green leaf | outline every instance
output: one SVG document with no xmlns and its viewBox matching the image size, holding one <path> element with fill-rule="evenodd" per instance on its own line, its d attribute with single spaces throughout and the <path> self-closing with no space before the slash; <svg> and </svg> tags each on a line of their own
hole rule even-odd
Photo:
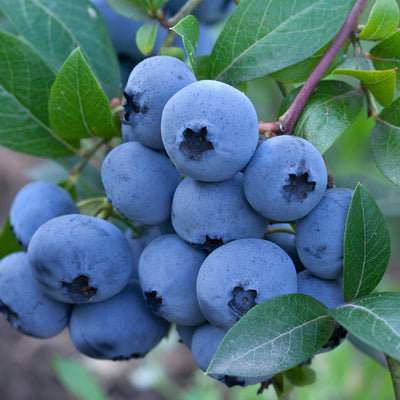
<svg viewBox="0 0 400 400">
<path fill-rule="evenodd" d="M 22 251 L 21 245 L 20 245 L 13 232 L 10 225 L 9 217 L 7 217 L 0 234 L 0 259 L 14 252 Z"/>
<path fill-rule="evenodd" d="M 310 57 L 320 49 L 336 35 L 352 7 L 354 1 L 344 0 L 308 0 L 296 1 L 286 0 L 282 1 L 270 0 L 245 0 L 240 3 L 232 14 L 216 42 L 210 57 L 208 72 L 208 77 L 223 81 L 232 84 L 236 84 L 252 80 L 286 68 Z"/>
<path fill-rule="evenodd" d="M 373 198 L 364 186 L 358 184 L 353 194 L 346 221 L 344 244 L 344 297 L 345 301 L 349 301 L 367 294 L 371 292 L 380 282 L 386 270 L 390 256 L 390 234 L 385 222 L 384 217 Z"/>
<path fill-rule="evenodd" d="M 189 15 L 181 20 L 171 29 L 173 30 L 182 37 L 183 44 L 187 54 L 190 64 L 195 75 L 197 76 L 197 66 L 195 57 L 197 45 L 199 38 L 199 24 L 197 20 L 193 15 Z"/>
<path fill-rule="evenodd" d="M 87 0 L 17 0 L 13 1 L 5 0 L 0 0 L 0 9 L 7 17 L 19 34 L 36 49 L 43 59 L 55 72 L 59 71 L 65 61 L 73 50 L 79 47 L 109 98 L 120 96 L 120 79 L 119 64 L 112 46 L 107 27 L 102 17 L 95 7 Z"/>
<path fill-rule="evenodd" d="M 142 5 L 140 1 L 134 0 L 106 0 L 110 5 L 116 12 L 125 17 L 134 19 L 138 21 L 147 21 L 151 20 L 151 16 L 148 14 L 147 9 L 144 5 Z"/>
<path fill-rule="evenodd" d="M 161 55 L 165 55 L 174 57 L 179 59 L 182 60 L 184 59 L 184 53 L 183 49 L 179 47 L 170 46 L 168 47 L 161 47 L 160 51 L 159 49 L 159 54 Z"/>
<path fill-rule="evenodd" d="M 365 106 L 365 101 L 364 96 L 359 89 L 355 89 L 346 83 L 341 81 L 328 80 L 319 82 L 314 93 L 312 94 L 296 124 L 293 133 L 308 140 L 322 153 L 323 153 L 355 122 Z M 300 89 L 299 88 L 292 92 L 283 100 L 279 113 L 281 115 L 289 108 Z"/>
<path fill-rule="evenodd" d="M 313 55 L 305 60 L 271 74 L 270 75 L 272 78 L 285 83 L 300 83 L 305 81 L 320 61 L 322 57 L 331 43 L 327 43 L 323 48 L 318 51 Z M 344 58 L 348 48 L 348 43 L 346 42 L 337 53 L 325 72 L 324 75 L 325 76 L 329 75 L 334 69 L 344 61 Z"/>
<path fill-rule="evenodd" d="M 358 70 L 342 69 L 333 70 L 333 74 L 340 74 L 354 77 L 362 81 L 367 88 L 375 97 L 380 104 L 385 107 L 388 107 L 392 104 L 396 88 L 396 69 L 376 71 L 375 70 L 369 71 Z"/>
<path fill-rule="evenodd" d="M 105 94 L 99 85 L 94 75 L 85 60 L 79 48 L 72 52 L 61 69 L 51 90 L 49 101 L 49 114 L 50 124 L 54 131 L 60 136 L 67 139 L 78 139 L 95 136 L 104 137 L 112 137 L 117 131 L 114 125 L 110 106 L 109 102 Z"/>
<path fill-rule="evenodd" d="M 296 366 L 284 372 L 285 376 L 289 379 L 292 384 L 296 386 L 305 386 L 313 384 L 316 380 L 316 373 L 311 367 L 307 366 Z"/>
<path fill-rule="evenodd" d="M 392 182 L 396 185 L 400 186 L 400 113 L 400 97 L 392 103 L 391 107 L 387 108 L 382 111 L 372 132 L 370 138 L 373 154 L 377 165 L 380 171 Z"/>
<path fill-rule="evenodd" d="M 51 86 L 55 79 L 55 74 L 28 43 L 13 35 L 5 32 L 0 32 L 0 144 L 12 150 L 32 155 L 47 157 L 56 157 L 71 154 L 73 146 L 78 147 L 78 143 L 70 143 L 57 136 L 52 130 L 49 125 L 47 106 Z"/>
<path fill-rule="evenodd" d="M 359 38 L 365 40 L 374 40 L 383 39 L 393 33 L 396 29 L 399 23 L 399 8 L 395 0 L 377 0 L 372 9 L 366 26 L 364 28 L 359 35 Z"/>
<path fill-rule="evenodd" d="M 108 398 L 93 375 L 79 363 L 69 359 L 61 357 L 53 357 L 52 361 L 52 365 L 57 377 L 65 388 L 67 390 L 74 395 L 83 400 L 107 400 Z"/>
<path fill-rule="evenodd" d="M 370 50 L 370 54 L 369 57 L 371 58 L 376 69 L 381 70 L 387 70 L 397 68 L 396 73 L 397 80 L 396 85 L 397 89 L 400 89 L 399 71 L 400 63 L 400 31 L 396 32 L 380 42 Z"/>
<path fill-rule="evenodd" d="M 136 34 L 136 42 L 137 46 L 141 52 L 145 55 L 149 55 L 153 48 L 155 42 L 158 26 L 158 24 L 154 23 L 147 24 L 143 24 L 138 30 Z"/>
<path fill-rule="evenodd" d="M 241 318 L 228 332 L 221 343 L 206 373 L 221 373 L 229 375 L 248 377 L 256 377 L 272 375 L 293 367 L 307 359 L 326 343 L 334 331 L 334 323 L 331 318 L 326 315 L 326 306 L 309 296 L 296 293 L 274 297 L 265 301 L 254 307 Z"/>
<path fill-rule="evenodd" d="M 329 309 L 328 313 L 351 333 L 359 339 L 377 349 L 398 360 L 400 359 L 400 293 L 390 292 L 383 292 L 370 294 L 334 309 Z"/>
</svg>

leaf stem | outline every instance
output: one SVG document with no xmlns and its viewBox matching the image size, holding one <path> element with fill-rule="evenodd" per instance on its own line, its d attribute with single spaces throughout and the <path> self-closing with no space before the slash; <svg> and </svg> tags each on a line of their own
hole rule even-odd
<svg viewBox="0 0 400 400">
<path fill-rule="evenodd" d="M 336 36 L 316 67 L 310 75 L 287 111 L 278 119 L 282 124 L 282 133 L 287 134 L 291 134 L 297 121 L 307 102 L 314 90 L 317 84 L 321 79 L 324 73 L 333 59 L 340 49 L 342 45 L 352 32 L 357 23 L 358 19 L 368 0 L 357 0 L 353 8 Z"/>
<path fill-rule="evenodd" d="M 168 26 L 171 27 L 175 26 L 180 20 L 191 14 L 196 7 L 204 1 L 202 0 L 188 0 L 175 15 L 170 18 L 167 22 Z M 167 37 L 166 37 L 162 46 L 163 47 L 171 46 L 177 35 L 173 30 L 169 30 Z"/>
<path fill-rule="evenodd" d="M 391 376 L 394 390 L 395 398 L 396 400 L 400 400 L 400 362 L 397 360 L 385 354 L 388 366 Z"/>
</svg>

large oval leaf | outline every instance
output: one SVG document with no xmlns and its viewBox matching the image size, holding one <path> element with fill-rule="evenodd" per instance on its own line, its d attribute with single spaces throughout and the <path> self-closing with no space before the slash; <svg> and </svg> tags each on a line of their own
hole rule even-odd
<svg viewBox="0 0 400 400">
<path fill-rule="evenodd" d="M 70 143 L 62 139 L 53 132 L 49 125 L 47 106 L 51 86 L 55 79 L 55 74 L 29 44 L 13 35 L 0 31 L 0 144 L 12 150 L 32 155 L 47 157 L 57 157 L 70 154 L 74 149 Z"/>
<path fill-rule="evenodd" d="M 361 340 L 377 349 L 394 358 L 400 361 L 400 293 L 384 292 L 382 293 L 374 293 L 358 299 L 337 308 L 328 310 L 328 314 L 345 327 L 348 331 Z"/>
<path fill-rule="evenodd" d="M 260 377 L 275 374 L 293 367 L 310 357 L 327 342 L 334 330 L 334 324 L 331 318 L 326 315 L 327 308 L 323 304 L 311 297 L 303 294 L 295 293 L 291 294 L 278 296 L 267 300 L 254 307 L 239 320 L 228 332 L 221 343 L 206 373 L 221 373 L 229 375 L 248 377 Z"/>
<path fill-rule="evenodd" d="M 110 105 L 105 94 L 101 88 L 79 49 L 75 49 L 71 54 L 61 69 L 51 90 L 49 101 L 49 116 L 51 125 L 54 131 L 60 136 L 64 138 L 83 138 L 96 136 L 103 137 L 111 137 L 117 132 L 116 127 L 112 122 L 112 115 Z"/>
<path fill-rule="evenodd" d="M 392 106 L 382 111 L 370 137 L 372 149 L 376 163 L 381 172 L 391 181 L 398 186 L 400 186 L 400 111 L 400 97 L 393 102 Z"/>
<path fill-rule="evenodd" d="M 307 103 L 294 128 L 293 134 L 304 138 L 311 142 L 322 154 L 355 122 L 366 104 L 363 93 L 359 89 L 355 89 L 346 83 L 341 81 L 328 80 L 326 81 L 321 81 Z M 299 88 L 292 92 L 283 100 L 279 113 L 281 115 L 289 108 L 300 89 Z"/>
<path fill-rule="evenodd" d="M 209 78 L 221 80 L 231 84 L 236 84 L 252 80 L 269 74 L 295 64 L 310 57 L 332 39 L 340 28 L 352 7 L 355 1 L 343 0 L 303 0 L 299 1 L 287 0 L 243 0 L 235 10 L 226 24 L 215 45 L 210 58 L 207 74 Z"/>
<path fill-rule="evenodd" d="M 76 48 L 80 46 L 81 50 L 105 91 L 110 98 L 120 96 L 120 74 L 118 61 L 114 52 L 106 25 L 100 14 L 88 0 L 17 0 L 13 1 L 5 0 L 0 0 L 0 8 L 18 32 L 22 36 L 37 50 L 45 61 L 56 71 L 60 69 L 70 54 Z"/>
<path fill-rule="evenodd" d="M 382 214 L 375 201 L 366 189 L 359 183 L 354 192 L 349 209 L 346 221 L 344 244 L 344 297 L 347 302 L 367 294 L 371 292 L 380 282 L 386 270 L 390 255 L 390 234 Z"/>
</svg>

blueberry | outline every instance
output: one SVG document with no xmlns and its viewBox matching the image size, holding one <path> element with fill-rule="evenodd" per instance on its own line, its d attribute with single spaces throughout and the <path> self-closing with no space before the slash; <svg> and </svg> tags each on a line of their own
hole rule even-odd
<svg viewBox="0 0 400 400">
<path fill-rule="evenodd" d="M 163 110 L 161 124 L 162 139 L 166 150 L 178 170 L 183 174 L 191 177 L 196 180 L 212 182 L 225 180 L 233 176 L 244 168 L 252 156 L 257 146 L 259 134 L 257 114 L 251 101 L 240 91 L 225 83 L 208 80 L 203 80 L 188 85 L 177 93 L 168 101 Z"/>
<path fill-rule="evenodd" d="M 345 224 L 348 210 L 350 203 L 353 191 L 349 189 L 341 188 L 327 190 L 319 204 L 307 215 L 296 222 L 295 231 L 297 252 L 303 264 L 311 273 L 320 278 L 327 279 L 336 279 L 342 276 L 343 266 L 343 248 Z"/>
<path fill-rule="evenodd" d="M 248 203 L 243 192 L 243 173 L 238 173 L 233 177 L 224 181 L 214 183 L 197 181 L 187 176 L 176 188 L 172 204 L 171 220 L 176 232 L 185 240 L 207 250 L 211 250 L 219 245 L 235 239 L 246 238 L 261 238 L 265 232 L 269 221 L 253 210 Z"/>
<path fill-rule="evenodd" d="M 92 304 L 85 304 L 75 305 L 72 312 L 69 326 L 71 341 L 78 350 L 89 357 L 100 359 L 125 360 L 144 357 L 148 352 L 156 346 L 167 333 L 170 325 L 164 320 L 152 314 L 151 310 L 146 306 L 138 282 L 130 281 L 123 291 L 104 301 Z"/>
<path fill-rule="evenodd" d="M 67 214 L 80 213 L 69 193 L 64 189 L 52 183 L 41 181 L 35 181 L 24 186 L 16 195 L 12 203 L 10 211 L 10 224 L 16 237 L 20 242 L 23 248 L 26 249 L 35 231 L 45 222 L 54 217 Z"/>
<path fill-rule="evenodd" d="M 43 291 L 48 295 L 57 300 L 68 303 L 81 303 L 102 301 L 123 290 L 129 279 L 133 262 L 130 245 L 124 235 L 116 226 L 102 219 L 85 215 L 73 214 L 54 218 L 42 225 L 33 236 L 28 248 L 28 253 L 33 275 L 39 283 Z"/>
<path fill-rule="evenodd" d="M 226 331 L 236 322 L 253 306 L 267 299 L 278 295 L 297 292 L 297 284 L 296 271 L 293 263 L 287 253 L 274 243 L 260 239 L 240 239 L 228 243 L 214 250 L 204 261 L 199 272 L 197 282 L 197 293 L 201 310 L 209 322 L 219 328 Z"/>
<path fill-rule="evenodd" d="M 54 336 L 61 332 L 68 323 L 70 314 L 71 306 L 54 300 L 44 294 L 36 281 L 33 277 L 31 272 L 27 254 L 24 252 L 17 252 L 4 257 L 0 262 L 0 312 L 12 326 L 25 334 L 38 338 L 49 338 Z"/>
<path fill-rule="evenodd" d="M 329 308 L 334 308 L 344 304 L 343 285 L 343 279 L 340 278 L 335 280 L 331 279 L 322 279 L 315 276 L 309 271 L 306 270 L 301 272 L 297 275 L 298 289 L 298 293 L 306 294 L 313 297 L 323 303 Z"/>
<path fill-rule="evenodd" d="M 143 251 L 139 260 L 139 279 L 145 298 L 155 313 L 169 321 L 177 324 L 195 326 L 207 321 L 199 308 L 196 291 L 196 282 L 199 269 L 206 256 L 203 252 L 195 249 L 174 234 L 167 234 L 159 237 L 150 242 Z"/>
<path fill-rule="evenodd" d="M 262 215 L 275 221 L 291 221 L 302 217 L 311 211 L 321 199 L 327 186 L 327 170 L 323 159 L 319 152 L 310 142 L 296 136 L 283 135 L 271 138 L 260 145 L 244 172 L 244 190 L 249 203 Z"/>
<path fill-rule="evenodd" d="M 140 141 L 139 137 L 136 132 L 131 129 L 130 125 L 122 124 L 121 127 L 121 133 L 123 142 L 129 142 L 133 141 L 137 142 Z"/>
<path fill-rule="evenodd" d="M 285 223 L 283 224 L 273 224 L 269 225 L 265 239 L 275 243 L 288 253 L 295 265 L 297 273 L 305 270 L 305 268 L 301 262 L 300 258 L 298 257 L 295 239 L 294 231 L 290 224 Z"/>
<path fill-rule="evenodd" d="M 180 340 L 186 347 L 190 349 L 191 347 L 192 338 L 194 333 L 199 326 L 195 326 L 181 325 L 177 324 L 176 327 Z"/>
<path fill-rule="evenodd" d="M 101 176 L 108 200 L 128 219 L 143 224 L 158 224 L 166 220 L 170 217 L 172 198 L 176 187 L 181 180 L 181 176 L 171 164 L 164 154 L 146 147 L 137 142 L 128 142 L 115 147 L 104 159 L 101 170 Z"/>
<path fill-rule="evenodd" d="M 173 57 L 167 56 L 153 56 L 142 61 L 134 67 L 129 77 L 124 93 L 126 100 L 124 104 L 125 111 L 124 122 L 130 124 L 132 129 L 139 137 L 142 144 L 155 149 L 163 149 L 160 127 L 162 110 L 167 101 L 177 92 L 184 87 L 196 81 L 196 77 L 183 62 Z"/>
<path fill-rule="evenodd" d="M 206 371 L 212 359 L 225 335 L 225 332 L 210 324 L 204 324 L 196 329 L 193 335 L 191 343 L 191 350 L 193 358 L 198 366 L 204 371 Z M 236 386 L 245 386 L 260 383 L 268 380 L 272 378 L 272 376 L 257 377 L 253 378 L 245 377 L 241 377 L 219 374 L 211 374 L 208 376 L 220 381 L 229 387 Z"/>
</svg>

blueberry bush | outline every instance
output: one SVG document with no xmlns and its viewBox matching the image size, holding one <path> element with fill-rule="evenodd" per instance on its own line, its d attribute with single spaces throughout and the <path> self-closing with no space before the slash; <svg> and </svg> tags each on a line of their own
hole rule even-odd
<svg viewBox="0 0 400 400">
<path fill-rule="evenodd" d="M 53 337 L 68 326 L 72 345 L 88 357 L 118 361 L 145 357 L 175 327 L 199 367 L 209 376 L 229 386 L 257 385 L 259 394 L 271 384 L 279 399 L 287 398 L 294 387 L 313 383 L 313 357 L 350 342 L 389 368 L 396 399 L 400 399 L 400 292 L 383 290 L 381 284 L 390 259 L 391 236 L 386 217 L 400 215 L 400 102 L 398 76 L 400 61 L 399 4 L 394 0 L 189 0 L 185 1 L 149 0 L 0 0 L 0 145 L 16 152 L 43 157 L 46 167 L 16 195 L 0 236 L 0 312 L 15 329 L 37 338 Z M 360 152 L 368 141 L 374 162 L 366 165 Z M 45 172 L 57 168 L 63 172 L 54 180 Z M 56 371 L 63 361 L 55 359 Z"/>
</svg>

